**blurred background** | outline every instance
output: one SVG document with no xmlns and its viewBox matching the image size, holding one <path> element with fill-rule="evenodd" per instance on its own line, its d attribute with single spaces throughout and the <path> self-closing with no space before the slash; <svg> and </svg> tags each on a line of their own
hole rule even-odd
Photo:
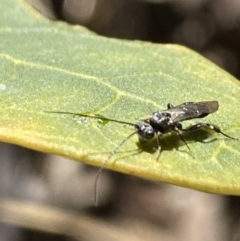
<svg viewBox="0 0 240 241">
<path fill-rule="evenodd" d="M 97 169 L 62 157 L 44 154 L 11 145 L 0 143 L 1 158 L 0 179 L 0 241 L 61 240 L 101 241 L 122 240 L 140 241 L 144 240 L 159 241 L 236 241 L 240 240 L 240 198 L 208 194 L 163 183 L 158 183 L 107 171 L 102 174 L 100 182 L 100 204 L 98 208 L 93 208 L 94 192 L 93 188 Z M 71 24 L 78 24 L 83 25 L 100 35 L 123 39 L 148 41 L 158 43 L 174 43 L 184 45 L 198 52 L 214 62 L 239 79 L 240 73 L 239 63 L 240 45 L 240 1 L 236 0 L 86 0 L 27 0 L 31 5 L 45 16 L 56 21 L 65 21 Z"/>
</svg>

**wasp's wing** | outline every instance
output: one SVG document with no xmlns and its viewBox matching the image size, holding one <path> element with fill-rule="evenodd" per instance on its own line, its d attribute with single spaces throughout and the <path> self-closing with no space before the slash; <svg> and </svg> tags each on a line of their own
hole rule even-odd
<svg viewBox="0 0 240 241">
<path fill-rule="evenodd" d="M 174 107 L 170 106 L 171 107 L 163 112 L 168 112 L 171 116 L 171 117 L 174 122 L 178 122 L 186 120 L 188 120 L 196 118 L 202 118 L 213 112 L 217 111 L 219 107 L 218 101 L 207 101 L 203 102 L 186 102 L 180 105 Z"/>
</svg>

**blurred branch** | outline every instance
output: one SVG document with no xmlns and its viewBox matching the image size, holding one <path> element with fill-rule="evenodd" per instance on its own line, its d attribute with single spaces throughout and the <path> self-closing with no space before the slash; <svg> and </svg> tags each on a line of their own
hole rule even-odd
<svg viewBox="0 0 240 241">
<path fill-rule="evenodd" d="M 6 199 L 2 199 L 0 202 L 0 221 L 9 224 L 18 226 L 24 228 L 30 229 L 57 234 L 63 235 L 67 235 L 73 237 L 78 240 L 88 240 L 95 241 L 106 240 L 110 241 L 112 240 L 117 241 L 124 240 L 139 241 L 144 240 L 131 233 L 118 228 L 110 224 L 99 220 L 93 217 L 84 214 L 80 215 L 69 211 L 66 211 L 48 206 L 32 203 L 16 200 Z"/>
</svg>

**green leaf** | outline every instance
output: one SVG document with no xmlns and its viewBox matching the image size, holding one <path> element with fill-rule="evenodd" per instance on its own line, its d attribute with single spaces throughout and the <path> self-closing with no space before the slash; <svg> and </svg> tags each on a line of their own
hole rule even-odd
<svg viewBox="0 0 240 241">
<path fill-rule="evenodd" d="M 77 115 L 51 114 L 44 111 L 63 111 L 79 113 L 88 112 L 119 120 L 135 123 L 139 120 L 149 116 L 153 111 L 165 109 L 168 102 L 177 105 L 187 101 L 198 101 L 215 100 L 219 101 L 220 107 L 217 112 L 208 116 L 205 121 L 219 125 L 225 133 L 237 138 L 240 136 L 239 112 L 240 90 L 239 82 L 230 75 L 198 54 L 186 48 L 175 45 L 165 45 L 136 41 L 125 41 L 100 37 L 79 26 L 72 26 L 58 22 L 52 22 L 43 18 L 23 1 L 17 0 L 6 0 L 0 6 L 0 21 L 1 25 L 0 38 L 0 140 L 16 144 L 44 152 L 54 153 L 94 165 L 102 166 L 110 153 L 121 141 L 134 131 L 131 127 L 111 122 L 102 124 L 95 119 L 81 118 Z M 191 153 L 175 133 L 165 136 L 161 141 L 163 151 L 159 160 L 156 161 L 158 154 L 153 147 L 156 143 L 141 146 L 136 135 L 126 142 L 107 164 L 110 169 L 134 175 L 210 192 L 228 194 L 240 194 L 240 157 L 239 142 L 219 135 L 213 135 L 214 141 L 204 140 L 210 134 L 204 130 L 199 130 L 186 137 Z M 190 125 L 186 121 L 185 126 Z"/>
</svg>

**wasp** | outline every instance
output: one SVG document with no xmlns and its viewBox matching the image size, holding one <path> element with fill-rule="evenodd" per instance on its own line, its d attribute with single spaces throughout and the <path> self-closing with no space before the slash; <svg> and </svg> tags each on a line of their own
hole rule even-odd
<svg viewBox="0 0 240 241">
<path fill-rule="evenodd" d="M 239 139 L 230 136 L 221 131 L 221 129 L 217 125 L 203 122 L 199 122 L 184 129 L 181 122 L 188 120 L 207 117 L 206 116 L 217 111 L 219 107 L 218 101 L 202 101 L 200 102 L 186 102 L 176 106 L 173 106 L 171 103 L 167 104 L 167 109 L 153 112 L 151 116 L 136 123 L 107 118 L 97 114 L 93 115 L 81 113 L 64 112 L 60 111 L 45 111 L 49 113 L 64 114 L 76 115 L 83 117 L 98 119 L 105 121 L 109 121 L 121 124 L 129 125 L 134 127 L 134 131 L 118 144 L 115 148 L 110 154 L 104 163 L 100 168 L 97 173 L 95 181 L 95 206 L 99 205 L 98 204 L 97 197 L 97 183 L 100 175 L 103 170 L 108 162 L 117 152 L 122 145 L 129 139 L 136 134 L 138 135 L 140 143 L 144 143 L 148 142 L 154 138 L 157 138 L 157 145 L 158 155 L 157 159 L 159 159 L 161 152 L 161 146 L 159 141 L 162 136 L 173 131 L 177 132 L 181 139 L 186 145 L 189 150 L 190 149 L 187 143 L 183 137 L 182 132 L 188 132 L 199 129 L 205 127 L 230 139 L 238 140 Z"/>
</svg>

